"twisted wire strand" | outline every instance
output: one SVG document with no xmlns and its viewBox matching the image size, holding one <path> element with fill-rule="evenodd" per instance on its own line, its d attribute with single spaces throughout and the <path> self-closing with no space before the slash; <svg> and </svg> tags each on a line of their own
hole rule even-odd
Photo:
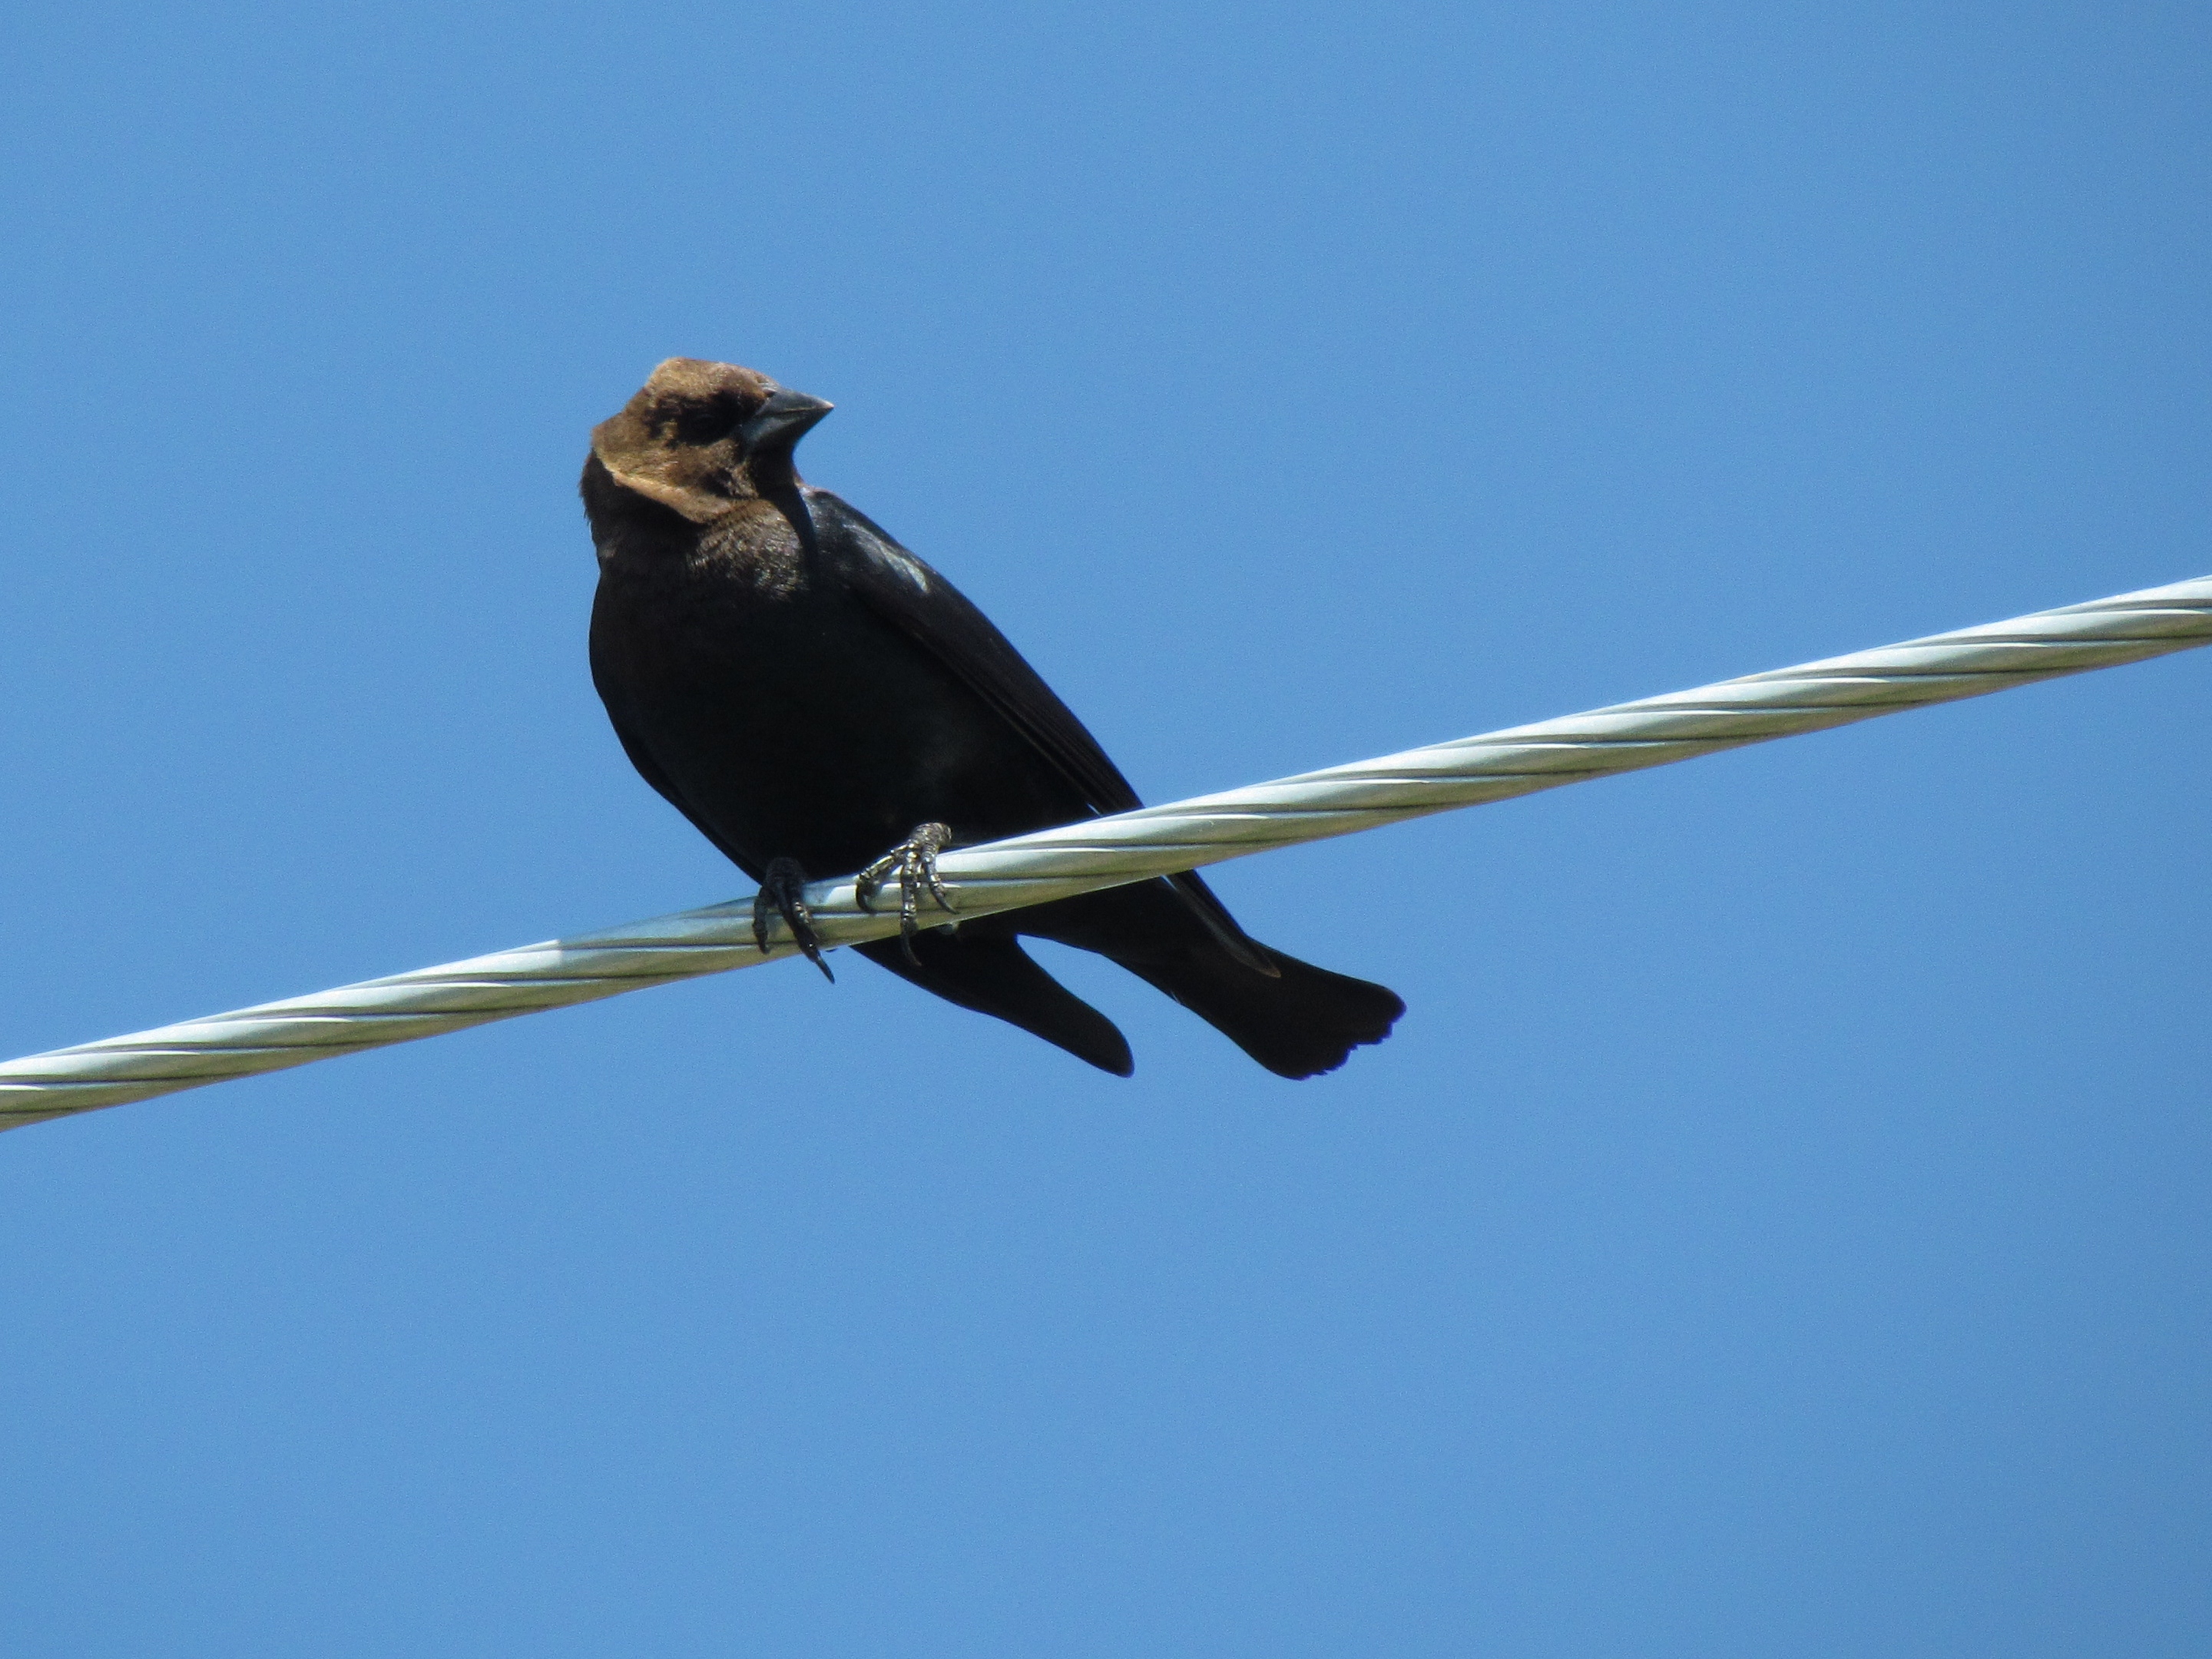
<svg viewBox="0 0 2212 1659">
<path fill-rule="evenodd" d="M 1078 823 L 943 854 L 940 870 L 959 916 L 981 915 L 1452 810 L 2212 643 L 2212 575 Z M 787 939 L 755 949 L 750 901 L 738 901 L 430 968 L 0 1063 L 0 1127 L 3 1129 L 795 955 Z M 807 893 L 824 945 L 843 946 L 896 933 L 896 914 L 861 910 L 850 876 L 811 885 Z"/>
</svg>

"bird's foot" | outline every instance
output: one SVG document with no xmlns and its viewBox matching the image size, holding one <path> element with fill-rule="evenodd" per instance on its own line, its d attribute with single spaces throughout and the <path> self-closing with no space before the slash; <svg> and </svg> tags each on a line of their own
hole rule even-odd
<svg viewBox="0 0 2212 1659">
<path fill-rule="evenodd" d="M 940 908 L 950 914 L 953 907 L 938 872 L 938 856 L 951 841 L 951 830 L 941 823 L 926 823 L 915 828 L 906 839 L 855 877 L 855 897 L 862 910 L 873 911 L 873 900 L 887 878 L 896 872 L 901 890 L 900 915 L 902 947 L 908 961 L 919 965 L 911 943 L 919 928 L 920 893 L 926 888 Z"/>
<path fill-rule="evenodd" d="M 804 894 L 807 878 L 798 860 L 786 856 L 771 860 L 764 871 L 763 883 L 753 904 L 752 929 L 757 946 L 764 956 L 769 951 L 773 917 L 780 915 L 788 928 L 793 942 L 833 984 L 835 976 L 824 959 Z"/>
</svg>

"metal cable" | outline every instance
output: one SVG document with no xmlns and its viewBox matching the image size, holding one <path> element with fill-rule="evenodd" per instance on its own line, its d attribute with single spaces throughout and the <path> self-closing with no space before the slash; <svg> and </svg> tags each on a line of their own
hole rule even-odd
<svg viewBox="0 0 2212 1659">
<path fill-rule="evenodd" d="M 945 854 L 940 869 L 958 914 L 976 916 L 1450 810 L 2212 643 L 2212 576 L 1462 739 Z M 10 1127 L 790 956 L 793 947 L 779 940 L 764 957 L 752 945 L 750 902 L 738 901 L 0 1063 L 0 1127 Z M 807 890 L 823 944 L 843 946 L 896 933 L 895 892 L 887 915 L 860 911 L 850 876 Z"/>
</svg>

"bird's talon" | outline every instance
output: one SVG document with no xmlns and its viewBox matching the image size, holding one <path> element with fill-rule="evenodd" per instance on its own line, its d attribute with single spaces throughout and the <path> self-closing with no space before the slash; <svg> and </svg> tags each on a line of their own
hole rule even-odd
<svg viewBox="0 0 2212 1659">
<path fill-rule="evenodd" d="M 806 875 L 795 859 L 781 857 L 771 860 L 764 872 L 763 884 L 753 906 L 752 929 L 757 947 L 765 956 L 769 951 L 772 918 L 781 915 L 799 949 L 834 984 L 834 975 L 823 957 L 811 911 L 804 898 Z"/>
<path fill-rule="evenodd" d="M 895 856 L 888 855 L 874 861 L 862 870 L 855 878 L 855 902 L 863 911 L 872 914 L 874 910 L 873 902 L 884 878 L 898 862 Z"/>
<path fill-rule="evenodd" d="M 855 901 L 863 910 L 874 913 L 874 899 L 887 878 L 896 872 L 899 884 L 902 947 L 909 962 L 920 966 L 913 948 L 912 939 L 920 931 L 919 913 L 921 894 L 926 890 L 941 909 L 950 913 L 954 907 L 938 871 L 938 855 L 950 842 L 952 832 L 944 823 L 927 823 L 917 827 L 906 839 L 855 876 Z"/>
</svg>

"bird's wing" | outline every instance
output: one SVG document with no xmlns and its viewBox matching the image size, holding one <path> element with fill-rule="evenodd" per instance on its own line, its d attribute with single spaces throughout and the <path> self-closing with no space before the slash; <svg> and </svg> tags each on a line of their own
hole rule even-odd
<svg viewBox="0 0 2212 1659">
<path fill-rule="evenodd" d="M 1082 723 L 981 611 L 947 580 L 849 504 L 824 490 L 807 491 L 820 540 L 838 576 L 872 611 L 927 651 L 1012 726 L 1071 783 L 1093 812 L 1109 815 L 1142 805 L 1136 793 Z"/>
<path fill-rule="evenodd" d="M 1093 814 L 1104 815 L 1132 810 L 1142 804 L 1135 791 L 1083 724 L 981 611 L 947 580 L 851 505 L 828 491 L 809 488 L 805 495 L 819 541 L 849 589 L 883 619 L 925 649 L 1013 726 L 1074 787 Z M 1195 872 L 1166 878 L 1184 902 L 1231 954 L 1272 978 L 1277 970 Z"/>
</svg>

